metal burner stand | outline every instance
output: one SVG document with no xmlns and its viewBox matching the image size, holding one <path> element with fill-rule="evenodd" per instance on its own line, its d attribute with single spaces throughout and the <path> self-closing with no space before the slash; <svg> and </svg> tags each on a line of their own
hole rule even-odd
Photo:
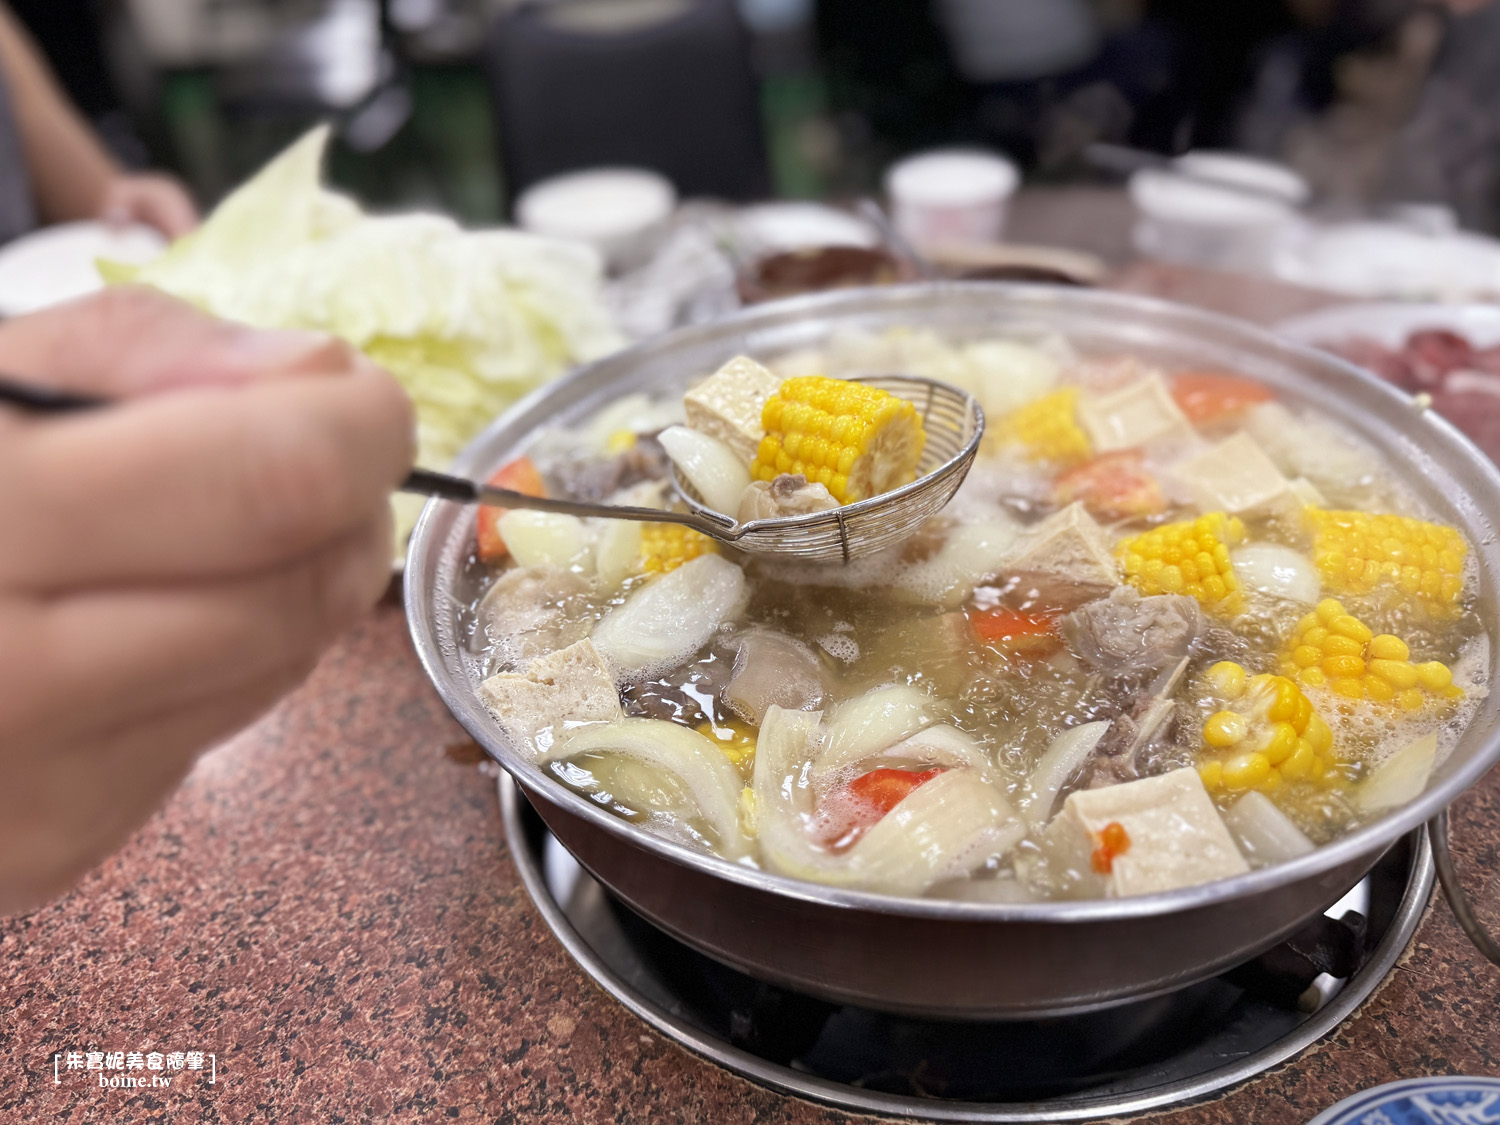
<svg viewBox="0 0 1500 1125">
<path fill-rule="evenodd" d="M 820 1076 L 800 1061 L 786 1066 L 731 1042 L 679 997 L 637 945 L 607 893 L 557 844 L 508 774 L 500 774 L 499 797 L 508 845 L 527 889 L 551 929 L 580 966 L 608 992 L 658 1031 L 693 1051 L 751 1079 L 782 1091 L 859 1112 L 949 1122 L 1060 1122 L 1123 1116 L 1192 1101 L 1223 1091 L 1302 1052 L 1350 1016 L 1394 966 L 1414 934 L 1433 890 L 1434 866 L 1428 840 L 1420 829 L 1396 844 L 1383 862 L 1386 877 L 1373 883 L 1370 917 L 1387 921 L 1363 966 L 1315 1013 L 1303 1014 L 1252 1004 L 1233 1007 L 1222 1022 L 1161 1056 L 1106 1070 L 1093 1079 L 1084 1074 L 1078 1089 L 1025 1101 L 954 1100 L 885 1092 Z M 858 1016 L 897 1022 L 900 1018 L 843 1009 Z M 681 946 L 682 958 L 699 956 Z"/>
</svg>

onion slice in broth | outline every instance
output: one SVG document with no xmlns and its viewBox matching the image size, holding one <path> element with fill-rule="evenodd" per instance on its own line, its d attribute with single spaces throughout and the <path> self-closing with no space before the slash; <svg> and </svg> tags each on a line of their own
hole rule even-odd
<svg viewBox="0 0 1500 1125">
<path fill-rule="evenodd" d="M 733 860 L 746 856 L 750 848 L 739 821 L 739 796 L 742 786 L 738 772 L 715 743 L 704 735 L 674 722 L 634 717 L 615 722 L 580 728 L 555 744 L 540 757 L 543 762 L 571 759 L 587 753 L 604 752 L 630 755 L 652 768 L 671 773 L 681 781 L 692 798 L 720 853 Z"/>
<path fill-rule="evenodd" d="M 832 854 L 815 842 L 808 829 L 815 798 L 808 765 L 819 749 L 821 713 L 793 712 L 774 706 L 767 712 L 757 743 L 754 784 L 761 855 L 770 870 L 823 884 L 907 895 L 918 894 L 941 880 L 962 876 L 1019 842 L 1026 830 L 1000 791 L 971 768 L 951 769 L 922 784 L 869 829 L 851 848 Z"/>
</svg>

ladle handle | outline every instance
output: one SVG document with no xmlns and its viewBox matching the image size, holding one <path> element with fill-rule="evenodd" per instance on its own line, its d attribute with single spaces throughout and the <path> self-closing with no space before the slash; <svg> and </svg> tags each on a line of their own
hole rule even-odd
<svg viewBox="0 0 1500 1125">
<path fill-rule="evenodd" d="M 1475 914 L 1472 904 L 1459 879 L 1450 849 L 1448 813 L 1446 807 L 1426 824 L 1437 874 L 1451 911 L 1460 926 L 1478 951 L 1493 964 L 1500 966 L 1500 944 L 1487 930 Z"/>
<path fill-rule="evenodd" d="M 571 500 L 538 497 L 424 469 L 413 469 L 400 487 L 400 491 L 431 496 L 467 504 L 481 503 L 509 509 L 523 509 L 567 514 L 582 517 L 620 519 L 641 522 L 674 523 L 692 528 L 719 540 L 731 542 L 738 538 L 733 521 L 720 522 L 694 513 L 682 513 L 652 508 L 608 505 Z"/>
</svg>

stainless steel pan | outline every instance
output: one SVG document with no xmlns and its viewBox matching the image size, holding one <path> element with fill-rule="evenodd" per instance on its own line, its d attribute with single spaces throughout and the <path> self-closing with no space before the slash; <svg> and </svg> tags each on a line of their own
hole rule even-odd
<svg viewBox="0 0 1500 1125">
<path fill-rule="evenodd" d="M 1170 893 L 1116 900 L 997 905 L 892 897 L 830 889 L 739 866 L 650 835 L 563 788 L 516 751 L 480 703 L 456 633 L 451 588 L 473 538 L 472 514 L 449 502 L 428 505 L 413 537 L 406 572 L 406 598 L 412 635 L 425 668 L 455 716 L 484 748 L 524 786 L 555 835 L 596 877 L 633 908 L 686 943 L 754 976 L 831 999 L 899 1012 L 944 1017 L 1005 1018 L 1087 1010 L 1175 989 L 1253 956 L 1297 929 L 1358 879 L 1392 840 L 1440 813 L 1500 757 L 1500 695 L 1490 694 L 1454 752 L 1439 766 L 1421 799 L 1292 863 Z M 1260 378 L 1287 400 L 1310 404 L 1342 419 L 1403 470 L 1438 513 L 1467 534 L 1478 563 L 1479 597 L 1494 654 L 1499 568 L 1500 472 L 1454 428 L 1407 396 L 1323 353 L 1287 343 L 1249 325 L 1156 300 L 1100 292 L 998 284 L 927 283 L 906 287 L 819 295 L 760 307 L 713 325 L 677 331 L 578 371 L 517 405 L 468 447 L 454 469 L 477 477 L 519 452 L 539 426 L 575 423 L 624 393 L 677 391 L 735 354 L 767 355 L 818 344 L 834 329 L 924 326 L 955 339 L 1061 332 L 1085 350 L 1128 351 L 1173 367 L 1217 367 Z"/>
</svg>

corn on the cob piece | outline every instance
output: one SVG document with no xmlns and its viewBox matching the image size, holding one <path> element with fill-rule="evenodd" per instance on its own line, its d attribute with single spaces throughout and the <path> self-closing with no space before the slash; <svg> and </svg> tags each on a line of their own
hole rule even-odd
<svg viewBox="0 0 1500 1125">
<path fill-rule="evenodd" d="M 711 538 L 690 528 L 676 524 L 646 523 L 641 528 L 641 554 L 643 569 L 650 574 L 666 573 L 707 552 L 717 552 L 717 546 Z"/>
<path fill-rule="evenodd" d="M 1230 560 L 1229 549 L 1246 538 L 1242 520 L 1214 511 L 1196 519 L 1171 523 L 1121 541 L 1114 550 L 1127 580 L 1144 595 L 1185 594 L 1195 598 L 1206 608 L 1229 614 L 1237 613 L 1244 603 L 1241 587 Z"/>
<path fill-rule="evenodd" d="M 993 442 L 1000 447 L 1013 447 L 1019 449 L 1027 460 L 1070 466 L 1085 462 L 1091 455 L 1090 441 L 1077 420 L 1078 388 L 1068 387 L 1043 396 L 1005 416 L 997 425 Z"/>
<path fill-rule="evenodd" d="M 1461 534 L 1450 527 L 1408 517 L 1308 508 L 1305 515 L 1315 539 L 1314 556 L 1325 588 L 1337 593 L 1364 594 L 1381 585 L 1389 585 L 1420 601 L 1432 612 L 1443 615 L 1455 614 L 1463 587 L 1462 573 L 1468 546 Z"/>
<path fill-rule="evenodd" d="M 1439 660 L 1413 664 L 1407 644 L 1392 634 L 1377 635 L 1361 621 L 1346 612 L 1341 602 L 1329 597 L 1299 621 L 1281 663 L 1281 674 L 1298 679 L 1305 687 L 1325 688 L 1344 698 L 1390 704 L 1408 712 L 1419 711 L 1434 701 L 1460 699 L 1466 693 L 1452 682 L 1452 671 Z"/>
<path fill-rule="evenodd" d="M 765 433 L 751 468 L 752 479 L 770 481 L 781 475 L 802 473 L 812 483 L 822 483 L 840 504 L 855 503 L 914 481 L 926 436 L 913 404 L 876 387 L 822 376 L 802 376 L 785 380 L 765 404 L 761 419 Z"/>
<path fill-rule="evenodd" d="M 1249 676 L 1240 664 L 1224 660 L 1209 668 L 1207 675 L 1213 698 L 1224 706 L 1208 717 L 1203 726 L 1204 749 L 1200 752 L 1199 774 L 1209 791 L 1275 790 L 1285 783 L 1303 781 L 1326 787 L 1340 784 L 1346 779 L 1332 752 L 1334 737 L 1330 729 L 1295 682 L 1284 676 L 1261 675 Z"/>
</svg>

